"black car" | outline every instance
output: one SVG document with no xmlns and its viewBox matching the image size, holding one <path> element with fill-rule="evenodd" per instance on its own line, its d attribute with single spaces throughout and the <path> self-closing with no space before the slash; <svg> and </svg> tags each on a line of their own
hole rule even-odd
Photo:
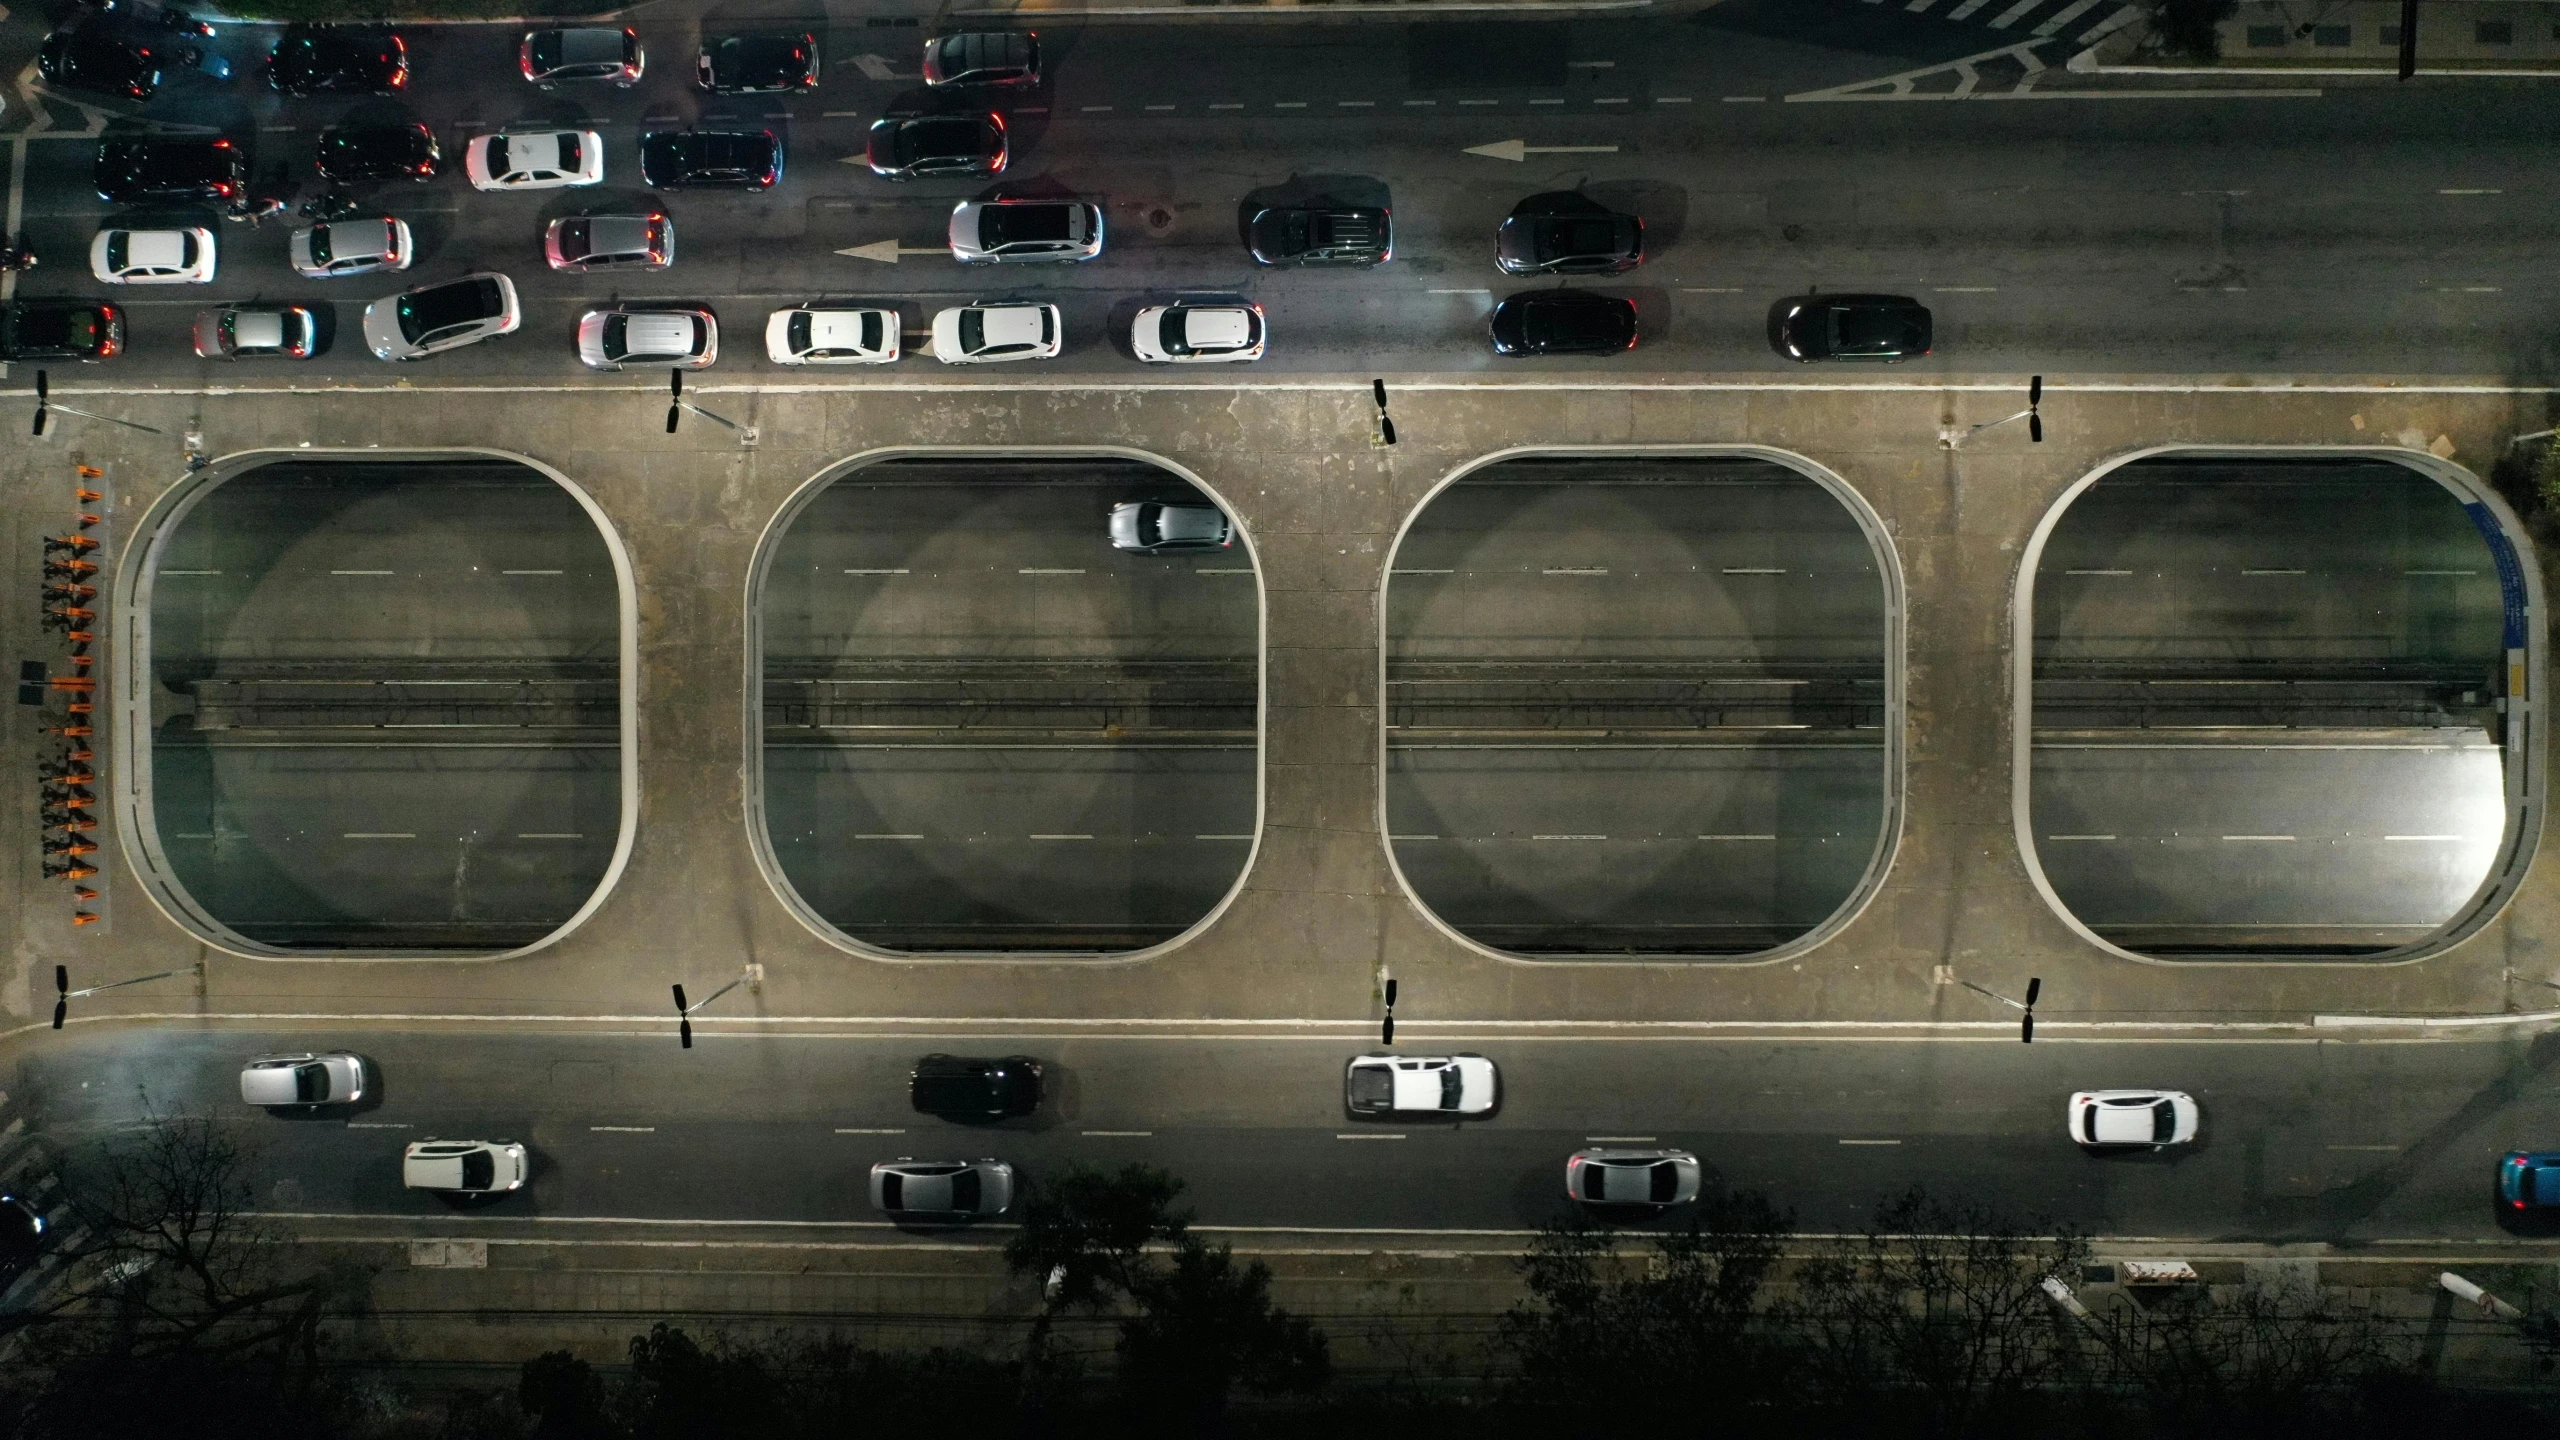
<svg viewBox="0 0 2560 1440">
<path fill-rule="evenodd" d="M 407 85 L 409 70 L 404 43 L 399 35 L 388 31 L 297 23 L 286 27 L 269 59 L 269 82 L 277 92 L 297 96 L 333 93 L 396 94 Z"/>
<path fill-rule="evenodd" d="M 1497 231 L 1497 265 L 1505 274 L 1546 274 L 1620 273 L 1635 268 L 1642 260 L 1643 224 L 1639 218 L 1616 212 L 1576 192 L 1548 192 L 1523 199 Z"/>
<path fill-rule="evenodd" d="M 372 183 L 403 179 L 425 181 L 435 176 L 442 154 L 433 133 L 425 124 L 414 123 L 335 126 L 323 131 L 318 141 L 315 162 L 319 174 L 333 185 Z"/>
<path fill-rule="evenodd" d="M 1631 349 L 1637 341 L 1636 306 L 1627 299 L 1584 291 L 1562 289 L 1513 294 L 1496 306 L 1490 321 L 1490 334 L 1495 353 L 1504 355 L 1606 354 Z"/>
<path fill-rule="evenodd" d="M 1391 212 L 1382 207 L 1285 207 L 1263 209 L 1252 216 L 1247 227 L 1252 258 L 1264 265 L 1376 265 L 1392 256 Z"/>
<path fill-rule="evenodd" d="M 603 80 L 627 89 L 642 79 L 646 57 L 635 31 L 629 28 L 573 27 L 529 31 L 519 44 L 519 66 L 525 79 L 547 89 L 567 81 Z"/>
<path fill-rule="evenodd" d="M 1810 295 L 1778 303 L 1771 311 L 1768 334 L 1773 347 L 1784 356 L 1802 362 L 1821 360 L 1858 360 L 1890 363 L 1931 354 L 1933 339 L 1932 312 L 1912 298 L 1886 295 Z"/>
<path fill-rule="evenodd" d="M 762 33 L 730 36 L 704 44 L 697 56 L 697 82 L 704 90 L 723 95 L 778 92 L 816 87 L 820 78 L 819 47 L 812 34 Z"/>
<path fill-rule="evenodd" d="M 100 360 L 118 353 L 123 344 L 123 316 L 113 305 L 81 300 L 18 300 L 0 309 L 0 360 Z"/>
<path fill-rule="evenodd" d="M 1040 75 L 1040 47 L 1037 32 L 1024 31 L 964 32 L 928 40 L 924 54 L 923 76 L 928 86 L 1036 86 Z"/>
<path fill-rule="evenodd" d="M 36 1262 L 45 1246 L 46 1223 L 34 1203 L 17 1195 L 0 1193 L 0 1286 L 4 1286 Z"/>
<path fill-rule="evenodd" d="M 38 74 L 48 86 L 114 98 L 144 101 L 153 97 L 161 82 L 161 57 L 150 48 L 111 36 L 98 29 L 86 27 L 48 34 L 37 56 Z"/>
<path fill-rule="evenodd" d="M 242 149 L 227 138 L 202 139 L 159 136 L 141 136 L 102 140 L 94 158 L 93 177 L 100 198 L 112 204 L 179 202 L 230 202 L 242 196 L 246 181 L 246 156 Z"/>
<path fill-rule="evenodd" d="M 873 173 L 898 181 L 933 176 L 979 176 L 1003 173 L 1008 161 L 1007 131 L 1000 116 L 992 112 L 965 114 L 885 117 L 873 123 L 867 140 L 866 159 Z"/>
<path fill-rule="evenodd" d="M 641 141 L 642 178 L 647 185 L 661 189 L 694 186 L 771 188 L 783 174 L 784 146 L 772 132 L 681 131 L 645 134 Z"/>
<path fill-rule="evenodd" d="M 1037 1060 L 1023 1055 L 989 1059 L 935 1053 L 922 1058 L 911 1073 L 911 1104 L 916 1111 L 953 1119 L 983 1119 L 1030 1115 L 1036 1111 L 1041 1100 L 1043 1067 Z"/>
</svg>

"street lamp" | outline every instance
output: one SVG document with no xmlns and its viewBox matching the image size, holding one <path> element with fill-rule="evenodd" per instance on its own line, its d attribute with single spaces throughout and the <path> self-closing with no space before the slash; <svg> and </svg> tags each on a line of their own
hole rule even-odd
<svg viewBox="0 0 2560 1440">
<path fill-rule="evenodd" d="M 679 982 L 671 987 L 679 1019 L 680 1044 L 682 1048 L 691 1049 L 693 1042 L 693 1032 L 689 1018 L 690 1014 L 702 1009 L 742 984 L 761 979 L 761 966 L 750 964 L 745 967 L 740 976 L 730 981 L 697 1004 L 688 1004 L 685 989 Z"/>
<path fill-rule="evenodd" d="M 2031 376 L 2027 408 L 1994 421 L 1978 423 L 1961 432 L 1950 426 L 1940 431 L 1941 448 L 1952 449 L 1982 431 L 2024 419 L 2028 422 L 2030 443 L 2041 443 L 2044 438 L 2040 415 L 2042 376 Z"/>
<path fill-rule="evenodd" d="M 165 433 L 153 427 L 56 403 L 49 401 L 49 378 L 47 372 L 41 369 L 36 372 L 35 386 L 37 406 L 33 422 L 32 435 L 42 437 L 46 431 L 50 411 L 57 411 L 158 435 Z"/>
<path fill-rule="evenodd" d="M 69 988 L 66 966 L 57 964 L 54 968 L 57 991 L 57 1001 L 52 1014 L 51 1028 L 58 1030 L 63 1029 L 66 1019 L 69 999 L 85 997 L 108 990 L 174 976 L 186 972 L 176 971 L 158 973 L 86 988 L 74 991 Z"/>
<path fill-rule="evenodd" d="M 2030 977 L 2023 1003 L 1968 981 L 1957 979 L 1955 983 L 1986 997 L 2023 1012 L 2021 1022 L 2021 1043 L 2031 1043 L 2034 1029 L 2034 1007 L 2039 997 L 2041 985 L 2040 977 Z"/>
<path fill-rule="evenodd" d="M 1387 392 L 1383 378 L 1374 378 L 1373 383 L 1373 397 L 1377 413 L 1377 436 L 1376 443 L 1382 446 L 1393 446 L 1398 442 L 1395 427 L 1387 409 Z"/>
<path fill-rule="evenodd" d="M 677 433 L 681 414 L 692 413 L 740 432 L 742 443 L 748 446 L 755 446 L 760 438 L 758 428 L 753 426 L 741 426 L 718 413 L 684 400 L 682 396 L 682 370 L 670 370 L 670 403 L 666 417 L 666 434 Z"/>
</svg>

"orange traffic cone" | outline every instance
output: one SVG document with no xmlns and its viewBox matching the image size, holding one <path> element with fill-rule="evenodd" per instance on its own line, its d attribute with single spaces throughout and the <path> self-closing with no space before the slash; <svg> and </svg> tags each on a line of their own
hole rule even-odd
<svg viewBox="0 0 2560 1440">
<path fill-rule="evenodd" d="M 99 922 L 100 917 L 94 913 L 83 911 L 75 911 L 72 923 L 75 928 Z"/>
<path fill-rule="evenodd" d="M 76 473 L 83 479 L 93 479 L 102 478 L 104 473 L 103 469 L 83 463 L 76 463 Z"/>
</svg>

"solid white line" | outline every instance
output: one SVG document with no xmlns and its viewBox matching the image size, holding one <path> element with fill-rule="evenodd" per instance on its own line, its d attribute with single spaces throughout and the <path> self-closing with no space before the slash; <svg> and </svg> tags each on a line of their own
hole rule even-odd
<svg viewBox="0 0 2560 1440">
<path fill-rule="evenodd" d="M 1631 1144 L 1654 1143 L 1658 1137 L 1650 1135 L 1637 1135 L 1615 1136 L 1592 1135 L 1586 1137 L 1586 1143 L 1597 1144 Z"/>
<path fill-rule="evenodd" d="M 1150 1130 L 1084 1130 L 1079 1133 L 1087 1137 L 1110 1138 L 1150 1138 L 1155 1133 Z"/>
<path fill-rule="evenodd" d="M 2082 841 L 2093 842 L 2110 842 L 2119 838 L 2112 834 L 2051 834 L 2044 837 L 2050 842 Z"/>
<path fill-rule="evenodd" d="M 1334 1138 L 1343 1141 L 1400 1141 L 1408 1138 L 1405 1134 L 1399 1133 L 1382 1134 L 1362 1133 L 1337 1133 Z"/>
<path fill-rule="evenodd" d="M 1081 575 L 1087 573 L 1083 568 L 1047 568 L 1025 567 L 1018 569 L 1017 573 L 1025 575 Z"/>
<path fill-rule="evenodd" d="M 589 1126 L 589 1131 L 597 1133 L 655 1133 L 656 1126 Z"/>
<path fill-rule="evenodd" d="M 555 576 L 562 575 L 564 571 L 557 569 L 507 569 L 501 571 L 501 575 L 512 576 Z"/>
<path fill-rule="evenodd" d="M 840 1135 L 897 1135 L 907 1133 L 903 1128 L 881 1128 L 839 1127 L 833 1132 Z"/>
<path fill-rule="evenodd" d="M 920 833 L 860 832 L 853 837 L 859 840 L 878 840 L 919 841 L 926 838 Z"/>
<path fill-rule="evenodd" d="M 903 575 L 913 573 L 907 568 L 848 568 L 841 572 L 848 575 Z"/>
<path fill-rule="evenodd" d="M 414 832 L 344 832 L 341 837 L 348 839 L 412 839 L 417 838 Z"/>
<path fill-rule="evenodd" d="M 397 572 L 390 570 L 354 569 L 334 569 L 329 572 L 332 576 L 388 576 L 393 575 Z"/>
<path fill-rule="evenodd" d="M 1856 1139 L 1842 1138 L 1837 1143 L 1843 1146 L 1900 1146 L 1903 1142 L 1898 1139 Z"/>
</svg>

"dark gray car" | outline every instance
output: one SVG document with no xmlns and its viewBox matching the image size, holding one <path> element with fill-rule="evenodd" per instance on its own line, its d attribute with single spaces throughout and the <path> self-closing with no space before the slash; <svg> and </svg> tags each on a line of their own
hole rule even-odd
<svg viewBox="0 0 2560 1440">
<path fill-rule="evenodd" d="M 674 237 L 671 219 L 661 212 L 642 215 L 608 215 L 569 217 L 553 220 L 546 229 L 545 250 L 549 266 L 555 270 L 577 272 L 602 269 L 658 270 L 670 266 L 674 255 Z"/>
</svg>

